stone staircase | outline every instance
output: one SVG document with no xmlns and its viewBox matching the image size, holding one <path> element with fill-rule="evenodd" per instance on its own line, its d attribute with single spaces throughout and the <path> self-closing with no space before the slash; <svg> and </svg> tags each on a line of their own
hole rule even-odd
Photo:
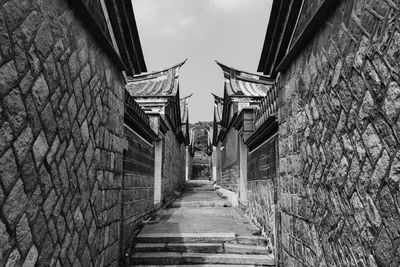
<svg viewBox="0 0 400 267">
<path fill-rule="evenodd" d="M 211 266 L 219 265 L 232 266 L 274 266 L 274 259 L 268 250 L 266 240 L 260 237 L 248 236 L 239 236 L 232 233 L 204 233 L 198 234 L 194 233 L 178 234 L 159 233 L 155 234 L 138 235 L 136 239 L 136 243 L 133 254 L 130 259 L 133 266 L 170 265 L 196 265 L 207 264 Z"/>
<path fill-rule="evenodd" d="M 207 184 L 198 188 L 188 188 L 180 199 L 171 204 L 169 209 L 158 215 L 156 222 L 145 227 L 134 239 L 134 245 L 130 254 L 130 266 L 216 266 L 274 266 L 274 257 L 269 248 L 267 239 L 259 236 L 252 235 L 250 231 L 241 228 L 248 228 L 250 223 L 246 222 L 240 224 L 241 217 L 237 213 L 224 198 L 218 197 L 211 186 Z M 215 230 L 214 233 L 208 229 Z"/>
</svg>

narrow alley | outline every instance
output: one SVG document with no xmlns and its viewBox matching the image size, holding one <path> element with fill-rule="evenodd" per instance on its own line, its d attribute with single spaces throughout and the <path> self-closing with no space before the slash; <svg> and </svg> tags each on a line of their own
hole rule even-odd
<svg viewBox="0 0 400 267">
<path fill-rule="evenodd" d="M 216 266 L 223 264 L 233 266 L 274 266 L 274 260 L 267 240 L 259 235 L 259 229 L 237 208 L 232 207 L 231 203 L 214 187 L 212 182 L 205 180 L 193 180 L 188 182 L 184 191 L 167 209 L 160 210 L 141 230 L 135 238 L 129 261 L 133 266 L 160 265 L 205 264 L 202 266 Z"/>
<path fill-rule="evenodd" d="M 400 0 L 0 0 L 0 267 L 79 267 L 188 266 L 365 267 L 400 267 Z"/>
</svg>

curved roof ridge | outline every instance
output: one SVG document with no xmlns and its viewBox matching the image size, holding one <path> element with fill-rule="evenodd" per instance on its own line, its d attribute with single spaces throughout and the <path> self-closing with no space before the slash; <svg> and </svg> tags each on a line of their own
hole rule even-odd
<svg viewBox="0 0 400 267">
<path fill-rule="evenodd" d="M 177 94 L 179 85 L 179 70 L 182 66 L 187 60 L 187 59 L 167 69 L 155 72 L 137 75 L 128 77 L 126 87 L 129 92 L 137 96 L 172 96 Z"/>
<path fill-rule="evenodd" d="M 253 73 L 246 71 L 240 70 L 236 68 L 228 66 L 216 60 L 215 59 L 216 64 L 220 66 L 223 71 L 230 77 L 231 76 L 230 72 L 231 70 L 235 72 L 236 73 L 245 74 L 245 76 L 241 76 L 241 75 L 235 77 L 244 78 L 246 78 L 247 75 L 251 80 L 251 77 L 257 77 L 262 79 L 262 81 L 269 82 L 273 83 L 273 78 L 272 80 L 269 76 L 255 73 Z"/>
<path fill-rule="evenodd" d="M 128 77 L 128 81 L 136 80 L 143 77 L 152 76 L 159 76 L 156 74 L 162 74 L 169 71 L 173 69 L 178 69 L 178 70 L 183 66 L 181 65 L 185 64 L 188 59 L 187 57 L 186 59 L 177 64 L 176 64 L 171 67 L 162 69 L 162 70 L 152 72 L 148 72 L 135 75 Z"/>
<path fill-rule="evenodd" d="M 224 86 L 228 96 L 257 97 L 264 97 L 273 85 L 273 80 L 265 75 L 261 75 L 235 69 L 227 66 L 215 60 L 215 61 L 222 69 L 224 74 L 225 82 Z"/>
<path fill-rule="evenodd" d="M 213 93 L 210 93 L 213 95 L 214 99 L 214 101 L 221 102 L 223 102 L 223 97 L 221 97 Z"/>
<path fill-rule="evenodd" d="M 180 103 L 181 119 L 182 123 L 184 123 L 188 122 L 189 110 L 189 106 L 188 108 L 189 103 L 188 102 L 190 98 L 193 94 L 194 93 L 192 93 L 185 97 L 179 99 Z"/>
</svg>

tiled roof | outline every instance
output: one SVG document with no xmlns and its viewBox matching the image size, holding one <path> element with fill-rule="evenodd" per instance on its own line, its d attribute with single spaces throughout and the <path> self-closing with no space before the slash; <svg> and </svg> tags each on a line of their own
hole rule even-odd
<svg viewBox="0 0 400 267">
<path fill-rule="evenodd" d="M 218 62 L 215 62 L 220 66 L 223 71 L 225 80 L 225 87 L 227 91 L 228 96 L 235 96 L 258 97 L 264 97 L 272 85 L 273 84 L 271 79 L 265 76 L 250 73 L 237 70 L 222 64 Z"/>
<path fill-rule="evenodd" d="M 179 75 L 179 70 L 182 65 L 186 62 L 186 60 L 168 69 L 156 72 L 137 75 L 128 78 L 127 89 L 131 95 L 138 97 L 143 96 L 147 97 L 152 96 L 162 96 L 166 97 L 170 96 L 174 96 L 178 93 Z"/>
<path fill-rule="evenodd" d="M 149 119 L 147 115 L 146 115 L 144 111 L 137 103 L 131 95 L 126 91 L 125 92 L 125 105 L 128 107 L 138 116 L 147 124 L 149 125 Z"/>
<path fill-rule="evenodd" d="M 214 114 L 216 121 L 217 122 L 221 122 L 222 118 L 223 110 L 223 98 L 220 97 L 214 94 L 212 94 L 214 97 Z"/>
<path fill-rule="evenodd" d="M 212 127 L 209 129 L 207 129 L 207 144 L 209 147 L 212 146 L 213 140 L 213 129 Z"/>
<path fill-rule="evenodd" d="M 188 120 L 188 102 L 189 98 L 194 94 L 191 94 L 185 97 L 180 99 L 180 105 L 181 121 L 182 123 L 186 123 Z"/>
</svg>

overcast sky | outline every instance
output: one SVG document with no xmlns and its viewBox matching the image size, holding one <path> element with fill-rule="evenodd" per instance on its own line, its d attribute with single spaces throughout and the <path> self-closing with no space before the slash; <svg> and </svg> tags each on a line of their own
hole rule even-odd
<svg viewBox="0 0 400 267">
<path fill-rule="evenodd" d="M 146 64 L 149 72 L 156 71 L 172 66 L 188 57 L 188 61 L 181 67 L 180 78 L 180 93 L 181 97 L 194 93 L 189 102 L 190 122 L 205 121 L 212 121 L 213 99 L 211 92 L 223 96 L 223 77 L 221 69 L 215 64 L 214 59 L 232 67 L 251 72 L 256 72 L 266 31 L 272 0 L 132 0 L 139 34 Z"/>
</svg>

